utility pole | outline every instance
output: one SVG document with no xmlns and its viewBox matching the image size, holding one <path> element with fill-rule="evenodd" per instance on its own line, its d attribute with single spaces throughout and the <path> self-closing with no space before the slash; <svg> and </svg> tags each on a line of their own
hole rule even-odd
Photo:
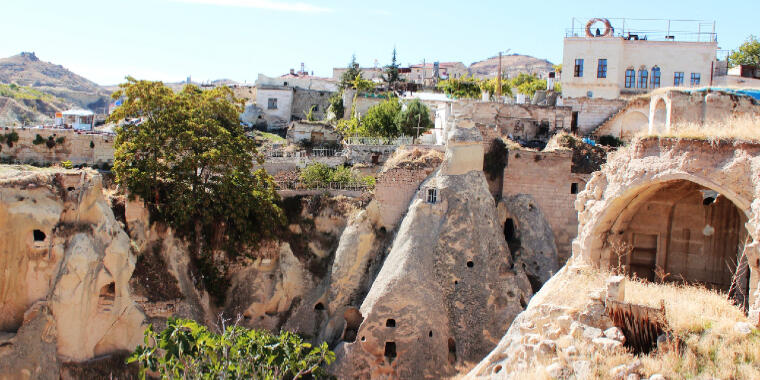
<svg viewBox="0 0 760 380">
<path fill-rule="evenodd" d="M 497 82 L 497 100 L 500 100 L 502 95 L 502 53 L 500 50 L 499 55 L 498 65 Z"/>
</svg>

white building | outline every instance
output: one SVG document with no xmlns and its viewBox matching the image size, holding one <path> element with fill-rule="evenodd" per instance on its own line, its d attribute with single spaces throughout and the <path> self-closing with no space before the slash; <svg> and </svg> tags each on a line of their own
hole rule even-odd
<svg viewBox="0 0 760 380">
<path fill-rule="evenodd" d="M 284 86 L 260 85 L 257 83 L 255 90 L 255 103 L 261 111 L 260 117 L 262 117 L 270 130 L 275 129 L 285 129 L 291 120 L 292 105 L 294 92 L 293 88 Z"/>
<path fill-rule="evenodd" d="M 712 70 L 717 54 L 717 41 L 713 23 L 694 21 L 687 25 L 675 21 L 665 20 L 658 21 L 625 19 L 592 19 L 583 27 L 576 29 L 576 20 L 564 39 L 562 87 L 562 95 L 566 98 L 594 98 L 615 99 L 625 94 L 644 93 L 660 87 L 697 87 L 710 85 Z M 659 23 L 653 27 L 648 23 Z M 646 29 L 645 33 L 635 31 Z"/>
<path fill-rule="evenodd" d="M 80 109 L 72 109 L 56 114 L 55 124 L 59 126 L 65 125 L 77 130 L 92 130 L 94 122 L 94 114 L 92 111 Z"/>
</svg>

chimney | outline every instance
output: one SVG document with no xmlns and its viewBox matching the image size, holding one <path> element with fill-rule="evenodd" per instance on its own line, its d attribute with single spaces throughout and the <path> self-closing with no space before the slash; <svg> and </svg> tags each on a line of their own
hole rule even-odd
<svg viewBox="0 0 760 380">
<path fill-rule="evenodd" d="M 290 74 L 293 75 L 295 74 L 295 72 L 293 68 L 290 69 Z"/>
</svg>

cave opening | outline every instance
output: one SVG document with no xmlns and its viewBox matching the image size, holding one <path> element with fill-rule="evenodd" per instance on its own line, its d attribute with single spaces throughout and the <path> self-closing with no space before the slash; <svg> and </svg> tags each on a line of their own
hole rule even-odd
<svg viewBox="0 0 760 380">
<path fill-rule="evenodd" d="M 361 313 L 357 308 L 352 307 L 347 309 L 344 313 L 345 325 L 344 331 L 342 335 L 342 341 L 349 342 L 355 342 L 358 332 L 360 326 L 364 319 Z"/>
<path fill-rule="evenodd" d="M 745 226 L 748 217 L 730 199 L 714 190 L 688 180 L 675 180 L 653 184 L 645 187 L 632 196 L 610 206 L 607 228 L 607 239 L 603 246 L 602 256 L 606 257 L 611 267 L 619 269 L 630 275 L 653 282 L 677 282 L 703 285 L 707 288 L 729 293 L 737 305 L 748 306 L 749 288 L 749 268 L 744 250 L 750 239 Z"/>
<path fill-rule="evenodd" d="M 35 242 L 41 242 L 45 240 L 46 238 L 46 234 L 42 231 L 38 229 L 34 229 L 36 230 L 33 230 L 33 237 Z"/>
<path fill-rule="evenodd" d="M 391 327 L 395 328 L 396 327 L 396 323 L 395 319 L 387 319 L 386 322 L 386 327 Z"/>
<path fill-rule="evenodd" d="M 457 359 L 456 344 L 454 339 L 450 337 L 447 342 L 449 355 L 448 353 L 448 360 L 451 365 L 455 364 Z"/>
<path fill-rule="evenodd" d="M 394 362 L 393 361 L 397 356 L 396 347 L 396 343 L 392 341 L 390 341 L 385 343 L 384 354 L 385 357 L 388 358 L 389 362 L 390 363 Z"/>
</svg>

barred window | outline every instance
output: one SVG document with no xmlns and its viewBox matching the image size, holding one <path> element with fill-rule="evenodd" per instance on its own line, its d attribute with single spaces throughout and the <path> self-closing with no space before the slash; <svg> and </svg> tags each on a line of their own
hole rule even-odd
<svg viewBox="0 0 760 380">
<path fill-rule="evenodd" d="M 427 195 L 426 202 L 432 204 L 438 203 L 437 202 L 438 196 L 437 192 L 437 188 L 431 188 L 427 189 Z"/>
</svg>

